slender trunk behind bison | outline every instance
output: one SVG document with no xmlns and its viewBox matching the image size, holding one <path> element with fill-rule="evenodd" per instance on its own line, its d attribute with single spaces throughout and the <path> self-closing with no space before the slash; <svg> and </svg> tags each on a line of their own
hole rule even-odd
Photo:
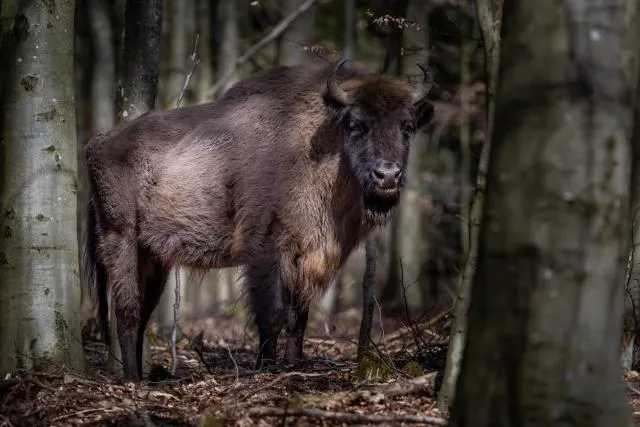
<svg viewBox="0 0 640 427">
<path fill-rule="evenodd" d="M 157 90 L 158 72 L 159 43 L 162 13 L 162 0 L 146 0 L 140 3 L 129 0 L 126 4 L 124 45 L 122 55 L 123 64 L 117 94 L 117 118 L 120 122 L 133 120 L 154 107 Z M 125 378 L 136 378 L 142 374 L 142 348 L 145 352 L 144 359 L 150 361 L 148 347 L 144 344 L 144 333 L 150 312 L 143 311 L 142 319 L 130 319 L 136 326 L 116 322 L 116 318 L 125 319 L 133 311 L 115 307 L 119 304 L 112 304 L 109 311 L 110 296 L 113 290 L 108 288 L 105 265 L 97 261 L 96 256 L 98 248 L 96 239 L 102 227 L 96 215 L 96 208 L 91 199 L 95 197 L 96 183 L 90 179 L 90 199 L 87 208 L 87 230 L 83 244 L 83 276 L 84 284 L 97 308 L 99 320 L 103 335 L 110 348 L 108 366 L 110 372 L 121 372 L 120 363 L 115 359 L 121 354 Z M 156 280 L 164 284 L 166 273 L 158 268 L 151 274 L 151 269 L 141 270 L 136 267 L 138 254 L 135 250 L 123 257 L 123 264 L 133 265 L 138 281 L 142 275 L 149 280 Z M 126 295 L 114 295 L 114 298 L 131 299 L 130 303 L 137 304 L 137 298 Z M 155 294 L 149 298 L 159 298 L 162 292 L 163 286 L 154 287 Z M 138 366 L 138 371 L 134 372 L 129 369 Z M 143 328 L 138 327 L 139 322 L 143 323 Z M 122 310 L 120 315 L 116 315 L 118 310 Z"/>
</svg>

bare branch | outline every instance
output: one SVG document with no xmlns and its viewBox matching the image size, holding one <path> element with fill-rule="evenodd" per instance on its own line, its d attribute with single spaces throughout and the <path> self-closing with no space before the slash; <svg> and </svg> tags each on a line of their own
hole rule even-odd
<svg viewBox="0 0 640 427">
<path fill-rule="evenodd" d="M 235 371 L 235 382 L 237 383 L 239 380 L 239 368 L 235 358 L 233 356 L 229 347 L 225 348 L 227 349 L 229 356 L 232 361 L 234 365 Z"/>
<path fill-rule="evenodd" d="M 211 88 L 207 94 L 210 97 L 214 97 L 220 90 L 233 76 L 237 68 L 243 65 L 254 55 L 265 46 L 274 40 L 284 32 L 297 18 L 311 7 L 317 0 L 307 0 L 274 27 L 266 36 L 252 46 L 241 56 L 237 60 L 234 67 L 217 80 L 216 84 Z"/>
<path fill-rule="evenodd" d="M 171 338 L 171 350 L 172 358 L 171 375 L 174 376 L 176 372 L 177 364 L 177 353 L 176 349 L 177 331 L 177 327 L 179 320 L 180 291 L 180 266 L 175 266 L 174 270 L 175 274 L 175 299 L 173 307 L 174 320 L 172 329 Z"/>
<path fill-rule="evenodd" d="M 190 70 L 185 79 L 183 87 L 177 99 L 176 104 L 177 109 L 180 105 L 185 93 L 190 83 L 192 77 L 195 71 L 196 66 L 200 61 L 199 55 L 197 53 L 197 49 L 199 38 L 199 32 L 195 37 L 192 55 L 191 56 L 192 66 Z"/>
</svg>

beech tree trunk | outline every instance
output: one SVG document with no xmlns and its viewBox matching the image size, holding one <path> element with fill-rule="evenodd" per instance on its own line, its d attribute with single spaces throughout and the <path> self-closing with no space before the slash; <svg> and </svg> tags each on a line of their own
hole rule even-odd
<svg viewBox="0 0 640 427">
<path fill-rule="evenodd" d="M 77 233 L 76 169 L 77 165 L 75 123 L 73 42 L 74 34 L 74 1 L 22 2 L 3 0 L 1 6 L 2 45 L 0 66 L 3 72 L 2 110 L 0 116 L 0 231 L 0 376 L 15 369 L 52 370 L 60 367 L 81 368 L 85 365 L 80 335 L 80 294 Z"/>
<path fill-rule="evenodd" d="M 633 426 L 633 422 L 620 375 L 620 338 L 629 218 L 629 201 L 631 177 L 631 140 L 640 37 L 638 22 L 640 10 L 634 0 L 609 1 L 606 8 L 598 1 L 576 0 L 504 2 L 503 45 L 494 136 L 488 180 L 485 214 L 480 234 L 480 248 L 468 319 L 468 336 L 449 426 Z"/>
</svg>

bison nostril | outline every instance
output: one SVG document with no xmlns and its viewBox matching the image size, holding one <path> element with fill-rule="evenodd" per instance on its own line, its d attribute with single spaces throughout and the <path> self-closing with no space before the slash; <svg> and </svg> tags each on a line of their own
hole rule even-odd
<svg viewBox="0 0 640 427">
<path fill-rule="evenodd" d="M 371 173 L 372 177 L 377 184 L 387 186 L 393 185 L 397 185 L 402 175 L 402 171 L 400 167 L 395 163 L 389 162 L 380 162 L 372 169 Z"/>
<path fill-rule="evenodd" d="M 385 179 L 385 172 L 379 169 L 373 169 L 372 171 L 372 175 L 375 180 L 380 181 L 384 181 Z"/>
</svg>

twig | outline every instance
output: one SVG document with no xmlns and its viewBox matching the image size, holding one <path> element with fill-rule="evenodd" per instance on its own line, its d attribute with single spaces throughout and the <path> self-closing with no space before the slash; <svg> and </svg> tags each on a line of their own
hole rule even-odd
<svg viewBox="0 0 640 427">
<path fill-rule="evenodd" d="M 288 372 L 278 377 L 269 383 L 261 387 L 256 388 L 237 400 L 245 400 L 254 395 L 264 390 L 268 389 L 272 387 L 276 384 L 288 378 L 295 377 L 311 378 L 316 377 L 325 377 L 327 373 L 314 373 L 292 372 Z"/>
<path fill-rule="evenodd" d="M 234 357 L 233 356 L 229 347 L 226 347 L 226 348 L 231 359 L 234 365 L 235 371 L 235 382 L 237 383 L 239 380 L 239 370 L 238 365 Z"/>
<path fill-rule="evenodd" d="M 0 425 L 5 425 L 9 427 L 14 427 L 9 418 L 5 416 L 0 414 Z"/>
<path fill-rule="evenodd" d="M 185 93 L 190 83 L 192 77 L 195 71 L 197 64 L 201 61 L 197 53 L 197 49 L 199 38 L 199 32 L 195 36 L 195 37 L 192 55 L 191 56 L 192 66 L 190 70 L 185 79 L 183 87 L 176 102 L 176 109 L 180 106 Z"/>
<path fill-rule="evenodd" d="M 440 335 L 428 330 L 430 328 L 434 326 L 443 318 L 452 313 L 453 309 L 453 304 L 451 307 L 441 312 L 432 318 L 424 322 L 419 324 L 420 329 L 425 331 L 430 334 L 439 338 L 441 338 Z M 392 342 L 397 340 L 403 337 L 407 331 L 411 333 L 413 332 L 409 325 L 405 328 L 404 328 L 387 335 L 386 342 Z"/>
<path fill-rule="evenodd" d="M 640 390 L 639 390 L 635 387 L 628 383 L 626 384 L 628 389 L 637 395 L 640 396 Z"/>
<path fill-rule="evenodd" d="M 219 78 L 216 84 L 210 88 L 207 94 L 208 97 L 214 97 L 227 82 L 232 78 L 235 73 L 237 68 L 243 65 L 262 48 L 274 40 L 284 32 L 299 16 L 310 8 L 317 0 L 307 0 L 274 27 L 267 35 L 252 46 L 241 56 L 236 61 L 234 65 L 226 74 Z"/>
<path fill-rule="evenodd" d="M 171 375 L 174 376 L 176 372 L 177 364 L 177 352 L 176 348 L 177 334 L 177 327 L 179 320 L 180 291 L 180 266 L 175 266 L 174 270 L 175 276 L 175 292 L 174 290 L 175 299 L 173 307 L 173 311 L 174 319 L 171 336 L 171 350 L 172 358 Z"/>
<path fill-rule="evenodd" d="M 421 353 L 421 350 L 425 344 L 419 332 L 411 319 L 407 297 L 405 284 L 404 283 L 404 273 L 403 269 L 402 260 L 399 260 L 400 278 L 400 284 L 402 288 L 403 293 L 403 297 L 405 316 L 407 323 L 418 352 Z M 419 344 L 421 340 L 424 345 Z"/>
<path fill-rule="evenodd" d="M 384 348 L 387 354 L 387 357 L 394 370 L 396 370 L 396 368 L 393 362 L 387 345 L 383 323 L 381 308 L 375 296 L 373 296 L 373 299 L 378 311 L 379 316 L 379 320 L 381 332 L 381 340 Z"/>
<path fill-rule="evenodd" d="M 423 415 L 419 414 L 412 415 L 408 414 L 395 414 L 391 415 L 373 414 L 365 414 L 329 411 L 312 408 L 287 409 L 270 407 L 254 407 L 249 410 L 248 415 L 253 417 L 272 416 L 278 416 L 309 417 L 327 420 L 331 420 L 356 424 L 378 424 L 380 423 L 397 425 L 397 423 L 406 422 L 419 423 L 427 425 L 440 426 L 447 426 L 447 420 L 443 418 Z"/>
<path fill-rule="evenodd" d="M 90 408 L 69 413 L 61 415 L 52 419 L 51 422 L 57 422 L 66 419 L 80 416 L 85 415 L 90 413 L 101 412 L 113 413 L 114 412 L 124 411 L 124 408 L 119 407 L 115 406 L 108 407 Z"/>
</svg>

